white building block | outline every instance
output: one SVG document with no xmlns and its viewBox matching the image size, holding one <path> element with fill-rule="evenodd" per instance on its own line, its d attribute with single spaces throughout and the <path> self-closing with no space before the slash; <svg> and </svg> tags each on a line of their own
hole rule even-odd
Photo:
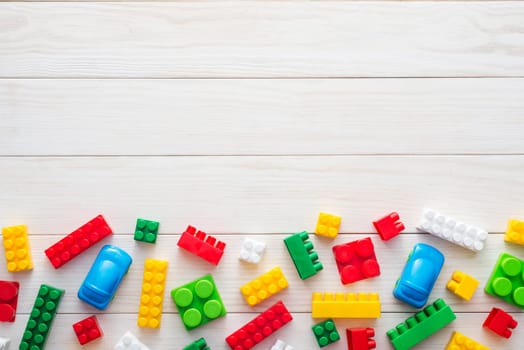
<svg viewBox="0 0 524 350">
<path fill-rule="evenodd" d="M 477 227 L 462 223 L 431 209 L 425 208 L 423 216 L 423 220 L 418 229 L 471 250 L 477 252 L 483 249 L 488 235 L 488 232 Z"/>
<path fill-rule="evenodd" d="M 10 339 L 0 337 L 0 350 L 7 350 L 8 348 L 10 343 Z"/>
<path fill-rule="evenodd" d="M 122 336 L 116 345 L 115 344 L 114 350 L 150 350 L 149 348 L 142 343 L 129 331 Z"/>
<path fill-rule="evenodd" d="M 256 264 L 260 262 L 265 251 L 266 247 L 266 243 L 248 238 L 246 238 L 242 243 L 239 259 L 246 262 Z"/>
<path fill-rule="evenodd" d="M 286 343 L 281 340 L 277 340 L 273 346 L 272 346 L 271 350 L 294 350 L 295 348 L 291 346 L 286 344 Z"/>
</svg>

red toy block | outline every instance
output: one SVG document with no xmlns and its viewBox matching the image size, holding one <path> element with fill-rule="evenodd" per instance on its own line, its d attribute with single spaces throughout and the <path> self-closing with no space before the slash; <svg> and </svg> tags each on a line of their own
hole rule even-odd
<svg viewBox="0 0 524 350">
<path fill-rule="evenodd" d="M 343 284 L 351 283 L 368 278 L 375 277 L 380 275 L 380 268 L 375 253 L 373 243 L 369 237 L 364 239 L 354 241 L 339 245 L 333 246 L 332 250 L 334 254 L 341 280 Z"/>
<path fill-rule="evenodd" d="M 65 264 L 98 242 L 112 233 L 112 231 L 102 215 L 99 215 L 76 230 L 66 236 L 45 250 L 46 255 L 54 267 L 58 268 Z"/>
<path fill-rule="evenodd" d="M 517 327 L 518 323 L 513 317 L 501 309 L 497 308 L 493 308 L 483 324 L 483 327 L 487 328 L 499 335 L 505 338 L 510 338 L 512 334 L 511 330 Z"/>
<path fill-rule="evenodd" d="M 14 322 L 16 317 L 16 313 L 18 301 L 19 286 L 19 282 L 11 281 L 0 281 L 0 322 Z"/>
<path fill-rule="evenodd" d="M 376 348 L 376 341 L 372 339 L 375 335 L 375 332 L 373 328 L 347 328 L 346 331 L 347 338 L 348 350 L 368 350 Z"/>
<path fill-rule="evenodd" d="M 281 300 L 279 301 L 258 316 L 230 335 L 225 340 L 232 350 L 247 350 L 252 348 L 276 331 L 292 320 L 292 316 Z"/>
<path fill-rule="evenodd" d="M 98 323 L 97 319 L 95 315 L 94 315 L 73 324 L 73 328 L 76 335 L 80 344 L 83 345 L 90 342 L 103 336 L 103 333 Z"/>
<path fill-rule="evenodd" d="M 400 220 L 399 216 L 397 212 L 393 212 L 376 221 L 373 221 L 373 225 L 379 234 L 382 239 L 386 241 L 396 236 L 406 228 L 403 223 L 398 220 Z"/>
<path fill-rule="evenodd" d="M 204 232 L 199 230 L 192 226 L 188 226 L 186 230 L 182 235 L 177 243 L 177 245 L 213 264 L 217 266 L 224 252 L 226 244 L 223 242 L 218 240 L 212 236 L 208 235 Z"/>
</svg>

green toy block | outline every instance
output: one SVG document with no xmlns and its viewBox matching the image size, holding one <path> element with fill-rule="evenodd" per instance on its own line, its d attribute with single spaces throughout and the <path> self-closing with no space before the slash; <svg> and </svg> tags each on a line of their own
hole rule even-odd
<svg viewBox="0 0 524 350">
<path fill-rule="evenodd" d="M 42 284 L 40 287 L 25 330 L 19 347 L 20 350 L 43 350 L 55 315 L 64 291 L 48 285 Z"/>
<path fill-rule="evenodd" d="M 179 311 L 182 321 L 187 330 L 193 329 L 208 323 L 220 317 L 226 315 L 226 310 L 218 291 L 212 276 L 209 274 L 176 288 L 171 291 L 172 298 Z"/>
<path fill-rule="evenodd" d="M 323 266 L 320 261 L 317 253 L 313 249 L 313 243 L 309 239 L 308 232 L 304 231 L 292 235 L 284 239 L 284 242 L 300 277 L 303 280 L 313 276 L 323 269 Z"/>
<path fill-rule="evenodd" d="M 444 300 L 439 298 L 432 304 L 425 307 L 422 311 L 418 312 L 413 316 L 408 318 L 405 322 L 399 324 L 394 328 L 387 331 L 386 333 L 395 350 L 407 350 L 434 334 L 452 322 L 456 317 L 451 308 L 446 304 Z"/>
<path fill-rule="evenodd" d="M 495 265 L 492 273 L 485 286 L 485 292 L 520 308 L 524 308 L 524 261 L 517 258 L 507 253 L 502 253 L 499 257 Z"/>
<path fill-rule="evenodd" d="M 324 321 L 313 326 L 312 329 L 318 344 L 320 347 L 324 347 L 335 342 L 340 340 L 340 336 L 336 327 L 332 319 L 327 319 L 329 320 Z"/>
<path fill-rule="evenodd" d="M 183 350 L 211 350 L 208 346 L 204 338 L 201 338 L 197 340 L 183 348 Z"/>
<path fill-rule="evenodd" d="M 148 243 L 155 243 L 157 238 L 159 226 L 159 222 L 138 218 L 137 221 L 134 236 L 134 240 L 143 242 Z"/>
</svg>

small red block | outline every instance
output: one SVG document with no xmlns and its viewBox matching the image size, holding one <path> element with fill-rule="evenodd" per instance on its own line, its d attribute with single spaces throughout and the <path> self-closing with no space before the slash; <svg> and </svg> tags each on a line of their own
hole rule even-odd
<svg viewBox="0 0 524 350">
<path fill-rule="evenodd" d="M 0 281 L 0 322 L 14 322 L 16 317 L 16 313 L 18 301 L 19 287 L 19 282 L 11 281 Z"/>
<path fill-rule="evenodd" d="M 83 345 L 101 337 L 102 337 L 103 333 L 98 323 L 97 319 L 95 315 L 93 315 L 72 325 L 76 335 L 80 344 Z"/>
<path fill-rule="evenodd" d="M 212 236 L 208 235 L 204 232 L 199 230 L 192 226 L 188 226 L 186 230 L 182 235 L 177 243 L 178 246 L 215 265 L 217 265 L 222 257 L 226 244 Z"/>
<path fill-rule="evenodd" d="M 512 316 L 501 309 L 497 308 L 493 308 L 483 324 L 483 327 L 487 328 L 491 330 L 497 334 L 505 338 L 510 338 L 512 334 L 511 330 L 517 327 L 518 323 Z"/>
<path fill-rule="evenodd" d="M 398 213 L 393 212 L 389 214 L 378 220 L 373 222 L 373 224 L 382 239 L 386 241 L 396 236 L 406 228 L 403 223 L 399 221 L 400 219 Z"/>
<path fill-rule="evenodd" d="M 373 243 L 369 237 L 364 239 L 358 240 L 335 246 L 332 249 L 337 265 L 338 270 L 343 284 L 351 283 L 368 278 L 375 277 L 380 275 L 380 267 L 376 258 Z"/>
<path fill-rule="evenodd" d="M 347 341 L 348 346 L 348 350 L 368 350 L 376 348 L 376 342 L 372 339 L 375 335 L 375 332 L 373 328 L 353 328 L 349 329 L 346 329 Z"/>
</svg>

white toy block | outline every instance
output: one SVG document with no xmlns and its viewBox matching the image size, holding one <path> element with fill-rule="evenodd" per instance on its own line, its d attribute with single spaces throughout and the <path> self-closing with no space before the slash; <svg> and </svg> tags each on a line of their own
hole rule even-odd
<svg viewBox="0 0 524 350">
<path fill-rule="evenodd" d="M 290 346 L 291 345 L 286 345 L 286 343 L 281 340 L 277 340 L 273 346 L 272 346 L 271 350 L 294 350 L 294 347 Z"/>
<path fill-rule="evenodd" d="M 462 223 L 431 209 L 425 209 L 422 222 L 418 229 L 473 251 L 477 252 L 483 249 L 488 236 L 488 232 L 477 227 Z"/>
<path fill-rule="evenodd" d="M 150 350 L 147 346 L 142 343 L 129 331 L 127 331 L 120 339 L 116 345 L 115 344 L 114 350 Z"/>
<path fill-rule="evenodd" d="M 260 262 L 265 251 L 266 247 L 266 243 L 248 238 L 245 238 L 242 244 L 239 259 L 246 262 L 256 264 Z"/>
<path fill-rule="evenodd" d="M 0 350 L 7 350 L 8 348 L 10 343 L 10 339 L 0 337 Z"/>
</svg>

